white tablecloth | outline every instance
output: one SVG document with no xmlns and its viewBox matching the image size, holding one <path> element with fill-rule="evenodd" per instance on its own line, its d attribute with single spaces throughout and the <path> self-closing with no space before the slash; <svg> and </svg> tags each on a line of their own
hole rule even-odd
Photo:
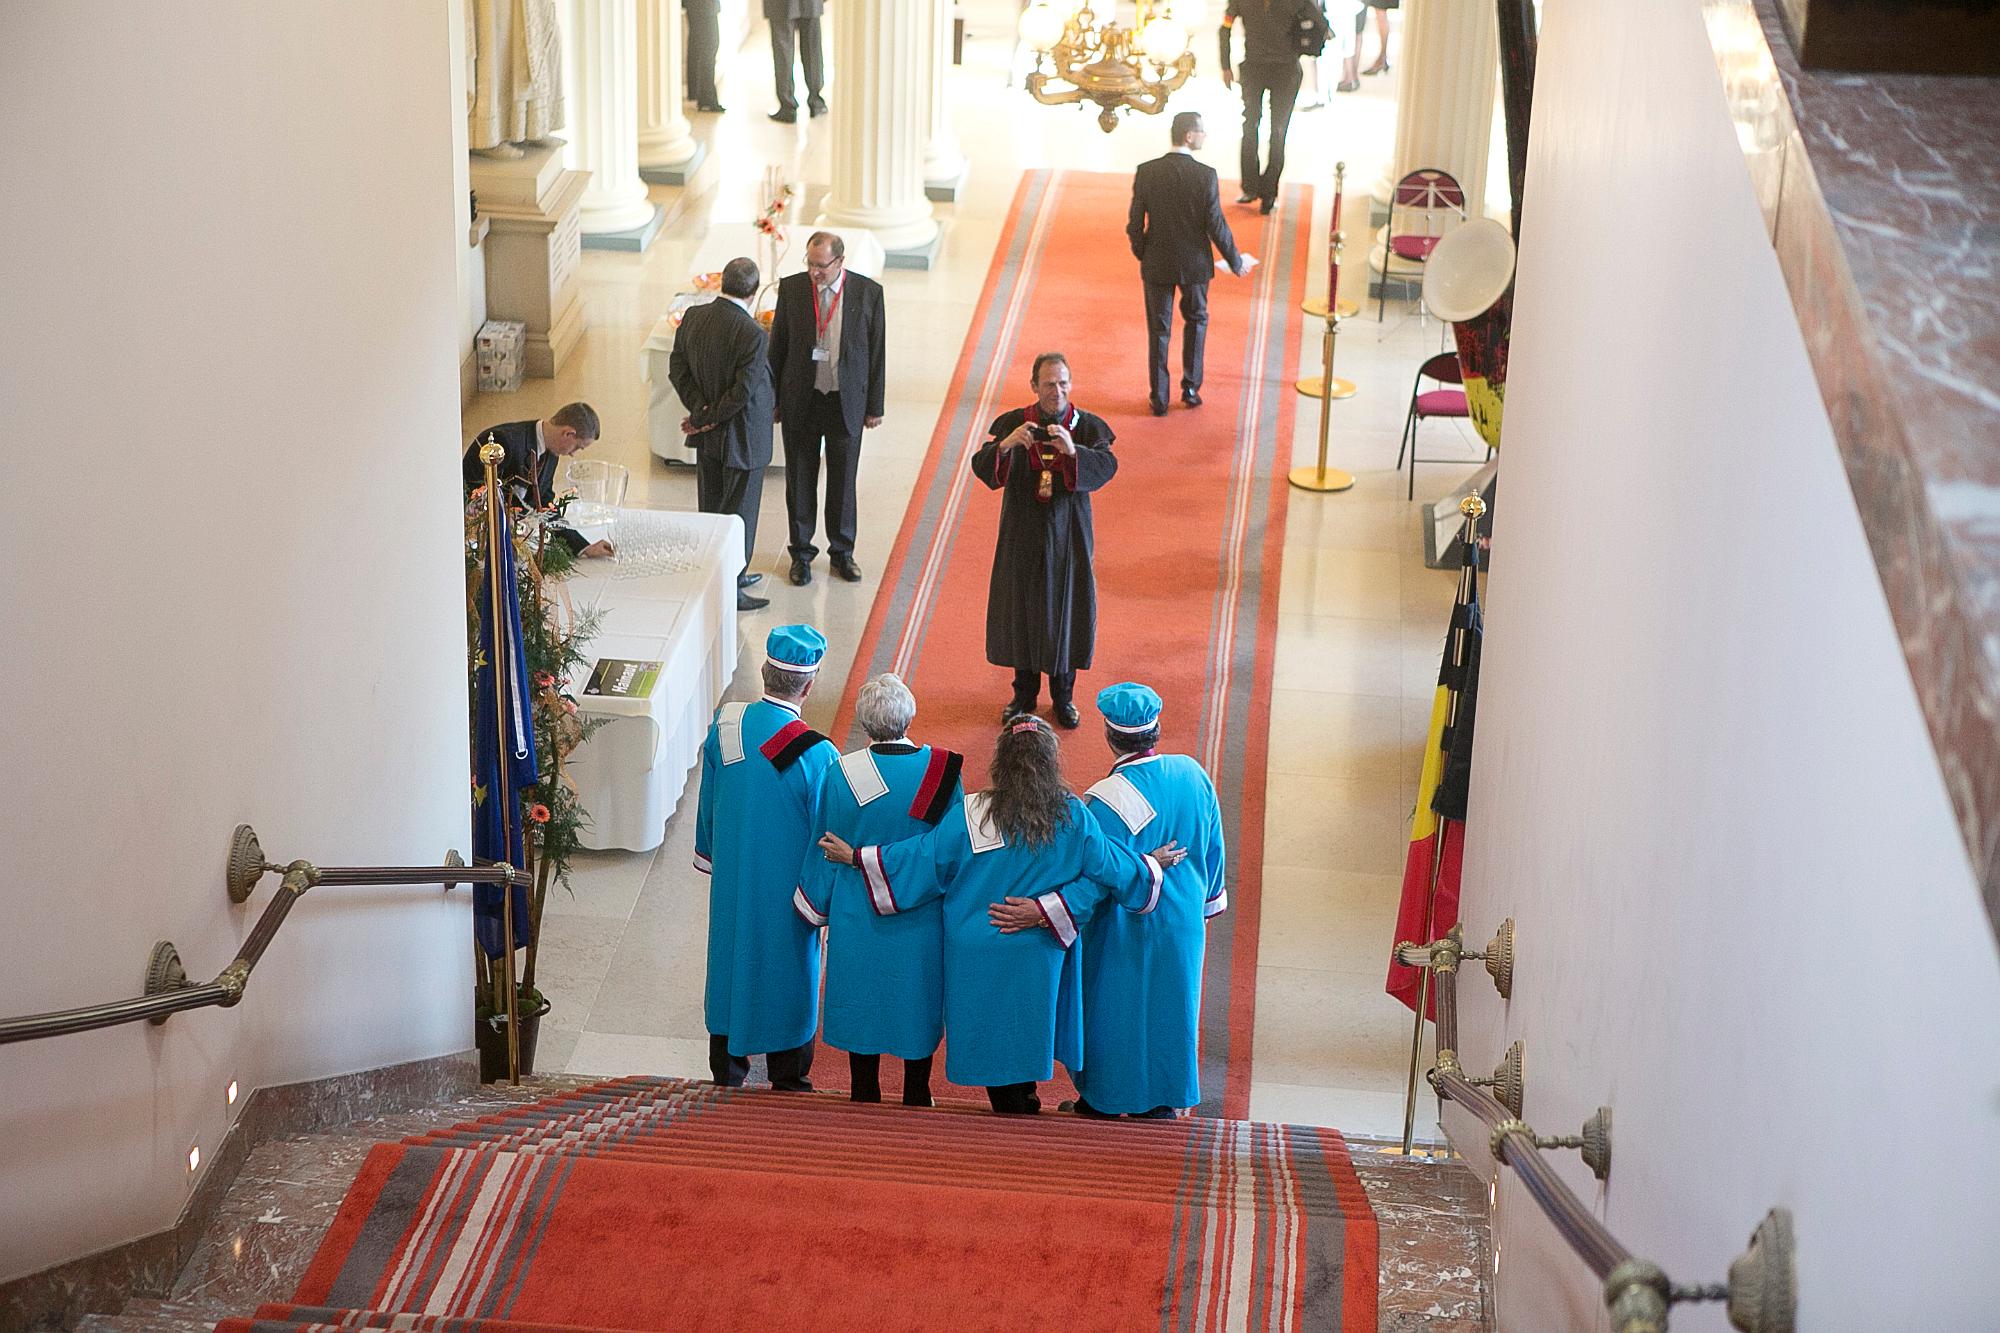
<svg viewBox="0 0 2000 1333">
<path fill-rule="evenodd" d="M 671 463 L 695 464 L 695 452 L 679 425 L 687 414 L 669 380 L 668 367 L 676 331 L 672 305 L 653 328 L 643 347 L 641 373 L 650 385 L 648 415 L 651 453 Z M 691 263 L 691 274 L 719 271 L 731 258 L 759 255 L 759 237 L 750 223 L 713 224 Z M 884 252 L 872 232 L 861 229 L 839 229 L 845 247 L 847 268 L 879 281 L 884 265 Z M 803 270 L 805 242 L 814 229 L 805 225 L 792 225 L 787 228 L 791 243 L 777 273 L 763 275 L 766 283 Z M 774 466 L 781 466 L 781 451 L 774 451 Z"/>
<path fill-rule="evenodd" d="M 590 821 L 580 840 L 587 849 L 650 850 L 658 845 L 700 751 L 711 717 L 736 668 L 738 647 L 735 579 L 743 567 L 741 522 L 736 516 L 626 509 L 621 511 L 613 535 L 619 556 L 579 563 L 578 574 L 564 585 L 576 610 L 603 613 L 585 663 L 569 686 L 583 715 L 610 719 L 570 755 L 567 770 Z M 658 661 L 664 665 L 652 694 L 642 699 L 583 695 L 593 661 L 603 657 Z"/>
</svg>

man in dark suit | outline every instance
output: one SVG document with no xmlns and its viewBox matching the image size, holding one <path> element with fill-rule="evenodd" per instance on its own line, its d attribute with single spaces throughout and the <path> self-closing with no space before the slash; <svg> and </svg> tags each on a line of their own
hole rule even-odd
<svg viewBox="0 0 2000 1333">
<path fill-rule="evenodd" d="M 1244 115 L 1240 162 L 1241 192 L 1237 203 L 1259 202 L 1261 213 L 1272 213 L 1285 160 L 1286 136 L 1304 74 L 1299 61 L 1306 48 L 1317 54 L 1325 42 L 1330 28 L 1319 0 L 1228 0 L 1220 34 L 1222 75 L 1226 87 L 1240 81 Z M 1244 39 L 1244 55 L 1239 72 L 1231 67 L 1231 27 L 1241 27 Z M 1259 133 L 1267 98 L 1270 115 L 1268 153 L 1260 168 Z"/>
<path fill-rule="evenodd" d="M 821 230 L 807 240 L 805 272 L 785 277 L 779 284 L 769 355 L 785 449 L 791 583 L 802 586 L 811 581 L 822 443 L 827 461 L 826 525 L 831 569 L 844 581 L 858 582 L 863 574 L 853 558 L 856 529 L 856 481 L 862 431 L 879 425 L 885 412 L 885 318 L 882 286 L 870 277 L 845 271 L 843 238 Z"/>
<path fill-rule="evenodd" d="M 821 32 L 824 0 L 762 0 L 762 11 L 769 24 L 774 68 L 774 85 L 780 108 L 769 117 L 782 123 L 795 123 L 798 109 L 793 74 L 795 55 L 803 67 L 810 116 L 824 116 L 828 108 L 823 96 L 823 54 Z"/>
<path fill-rule="evenodd" d="M 596 442 L 600 428 L 598 415 L 587 403 L 575 402 L 565 405 L 545 419 L 503 423 L 483 430 L 463 452 L 462 477 L 467 493 L 485 483 L 484 460 L 480 457 L 481 447 L 490 441 L 498 441 L 507 451 L 498 468 L 502 484 L 513 490 L 515 503 L 538 509 L 554 501 L 557 460 L 575 455 Z M 596 557 L 613 554 L 609 541 L 586 542 L 580 534 L 565 527 L 553 527 L 550 534 L 577 556 Z"/>
<path fill-rule="evenodd" d="M 699 511 L 737 514 L 743 522 L 746 567 L 753 551 L 765 467 L 771 462 L 774 402 L 764 330 L 750 311 L 761 279 L 755 261 L 741 257 L 730 260 L 722 270 L 720 299 L 690 308 L 683 317 L 668 364 L 671 385 L 689 411 L 681 429 L 696 440 Z M 747 570 L 739 577 L 738 610 L 758 610 L 769 600 L 752 596 L 745 590 L 762 577 Z"/>
<path fill-rule="evenodd" d="M 683 7 L 687 25 L 686 70 L 687 97 L 696 102 L 700 112 L 721 114 L 725 109 L 718 101 L 715 71 L 720 39 L 719 20 L 719 0 L 685 0 Z"/>
<path fill-rule="evenodd" d="M 1141 262 L 1149 337 L 1149 402 L 1155 416 L 1167 413 L 1170 387 L 1168 359 L 1174 301 L 1178 289 L 1184 324 L 1181 387 L 1181 400 L 1189 407 L 1201 406 L 1208 286 L 1214 272 L 1212 245 L 1237 275 L 1248 270 L 1220 208 L 1217 172 L 1192 156 L 1205 142 L 1205 129 L 1199 112 L 1177 113 L 1171 124 L 1174 149 L 1161 157 L 1141 164 L 1135 173 L 1127 230 L 1133 252 Z"/>
</svg>

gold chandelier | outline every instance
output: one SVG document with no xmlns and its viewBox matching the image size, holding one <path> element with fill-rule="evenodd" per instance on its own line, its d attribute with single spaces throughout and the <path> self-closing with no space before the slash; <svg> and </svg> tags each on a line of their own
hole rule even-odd
<svg viewBox="0 0 2000 1333">
<path fill-rule="evenodd" d="M 1101 19 L 1086 0 L 1035 0 L 1020 17 L 1019 32 L 1023 41 L 1037 53 L 1036 67 L 1027 77 L 1027 89 L 1038 102 L 1054 106 L 1092 101 L 1101 107 L 1097 121 L 1107 134 L 1115 128 L 1119 111 L 1129 109 L 1152 115 L 1162 111 L 1171 92 L 1184 84 L 1195 68 L 1187 27 L 1173 12 L 1172 0 L 1137 0 L 1135 17 L 1129 28 L 1116 22 L 1116 0 L 1106 0 L 1112 15 Z M 1182 9 L 1190 10 L 1200 0 L 1190 0 Z"/>
</svg>

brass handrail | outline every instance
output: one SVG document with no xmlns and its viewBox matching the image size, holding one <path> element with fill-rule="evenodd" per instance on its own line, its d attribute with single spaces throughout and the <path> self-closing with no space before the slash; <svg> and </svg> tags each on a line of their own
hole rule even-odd
<svg viewBox="0 0 2000 1333">
<path fill-rule="evenodd" d="M 281 866 L 265 861 L 253 831 L 246 824 L 234 831 L 226 875 L 226 887 L 233 902 L 242 903 L 265 871 L 281 871 L 281 885 L 230 962 L 210 983 L 191 983 L 172 942 L 158 941 L 149 956 L 144 994 L 129 999 L 0 1020 L 0 1045 L 90 1031 L 144 1019 L 158 1026 L 175 1013 L 206 1007 L 233 1007 L 241 1000 L 251 975 L 298 899 L 308 890 L 321 885 L 342 886 L 441 884 L 448 890 L 460 883 L 527 884 L 528 873 L 503 864 L 466 867 L 454 852 L 447 852 L 444 865 L 415 867 L 321 867 L 300 859 Z"/>
<path fill-rule="evenodd" d="M 1433 976 L 1437 1057 L 1429 1081 L 1441 1099 L 1455 1102 L 1476 1116 L 1490 1131 L 1487 1147 L 1496 1163 L 1512 1168 L 1554 1229 L 1601 1283 L 1613 1333 L 1665 1333 L 1672 1304 L 1699 1301 L 1727 1301 L 1730 1324 L 1745 1333 L 1791 1333 L 1795 1323 L 1796 1285 L 1789 1211 L 1773 1208 L 1753 1233 L 1748 1249 L 1731 1264 L 1727 1284 L 1675 1285 L 1657 1264 L 1632 1254 L 1579 1199 L 1552 1165 L 1546 1150 L 1579 1147 L 1600 1180 L 1609 1173 L 1609 1111 L 1602 1108 L 1578 1137 L 1547 1138 L 1465 1075 L 1458 1058 L 1456 975 L 1461 958 L 1484 958 L 1503 996 L 1512 990 L 1513 924 L 1509 920 L 1483 955 L 1464 950 L 1459 926 L 1429 944 L 1399 943 L 1394 951 L 1397 963 L 1425 969 Z M 1514 1069 L 1518 1096 L 1518 1062 Z"/>
</svg>

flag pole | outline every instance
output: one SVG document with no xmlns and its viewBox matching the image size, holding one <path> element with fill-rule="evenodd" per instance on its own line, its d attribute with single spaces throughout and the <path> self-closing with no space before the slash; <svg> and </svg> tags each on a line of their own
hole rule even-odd
<svg viewBox="0 0 2000 1333">
<path fill-rule="evenodd" d="M 1454 622 L 1448 647 L 1455 682 L 1447 694 L 1446 731 L 1456 723 L 1462 688 L 1468 626 L 1460 623 L 1459 611 L 1470 604 L 1476 577 L 1476 543 L 1478 522 L 1487 510 L 1483 499 L 1475 493 L 1464 498 L 1458 505 L 1465 522 L 1460 535 L 1466 549 L 1454 609 Z M 1420 970 L 1407 1081 L 1402 1151 L 1408 1157 L 1413 1147 L 1418 1081 L 1427 1011 L 1430 1007 L 1431 971 L 1428 965 Z M 1430 945 L 1435 928 L 1435 906 L 1442 875 L 1448 821 L 1440 817 L 1433 842 L 1430 873 L 1422 917 L 1422 926 L 1417 943 Z"/>
<path fill-rule="evenodd" d="M 517 813 L 508 770 L 507 696 L 513 680 L 502 647 L 506 630 L 502 584 L 501 542 L 507 540 L 504 494 L 497 470 L 505 455 L 504 445 L 491 440 L 480 448 L 486 483 L 488 618 L 492 648 L 491 669 L 499 751 L 494 798 L 499 801 L 503 848 L 511 852 Z M 519 1085 L 518 1004 L 514 955 L 513 882 L 503 885 L 502 920 L 508 1076 L 510 1082 Z"/>
</svg>

